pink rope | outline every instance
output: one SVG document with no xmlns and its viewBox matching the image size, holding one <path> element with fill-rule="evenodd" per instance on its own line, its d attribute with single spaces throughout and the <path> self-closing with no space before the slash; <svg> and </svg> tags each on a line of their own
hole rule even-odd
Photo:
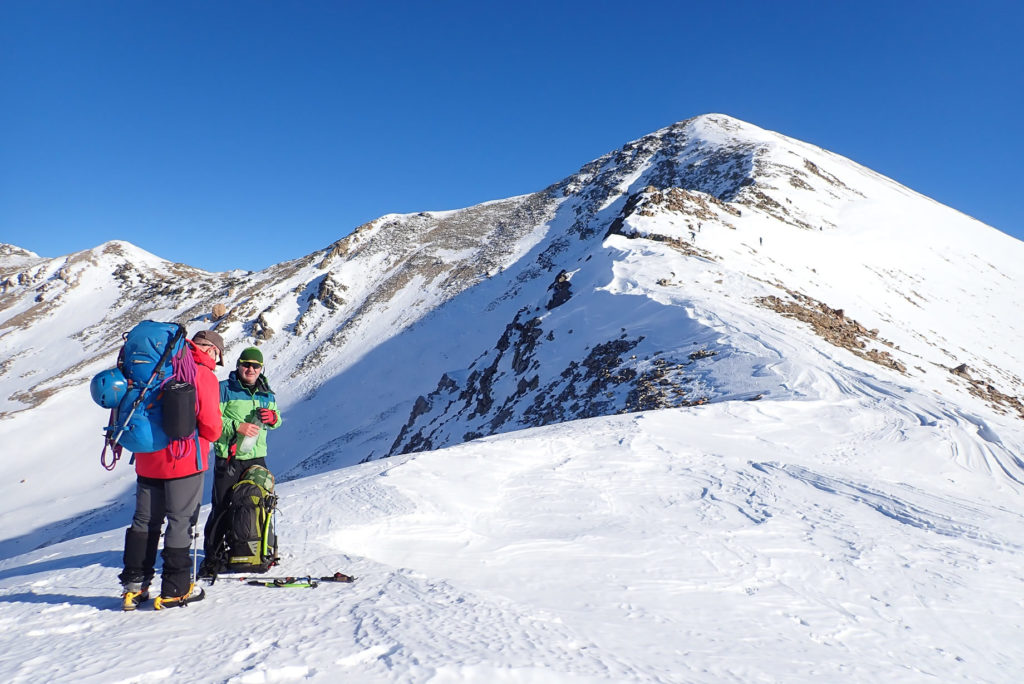
<svg viewBox="0 0 1024 684">
<path fill-rule="evenodd" d="M 198 368 L 187 341 L 182 350 L 177 354 L 172 357 L 172 366 L 173 370 L 172 374 L 168 380 L 175 380 L 189 383 L 195 385 Z"/>
</svg>

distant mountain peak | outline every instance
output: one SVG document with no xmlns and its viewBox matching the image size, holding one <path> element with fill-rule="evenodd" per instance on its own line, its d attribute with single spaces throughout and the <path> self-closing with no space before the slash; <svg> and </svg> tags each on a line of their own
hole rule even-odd
<svg viewBox="0 0 1024 684">
<path fill-rule="evenodd" d="M 35 258 L 39 256 L 35 253 L 12 244 L 0 243 L 0 257 L 30 257 Z"/>
</svg>

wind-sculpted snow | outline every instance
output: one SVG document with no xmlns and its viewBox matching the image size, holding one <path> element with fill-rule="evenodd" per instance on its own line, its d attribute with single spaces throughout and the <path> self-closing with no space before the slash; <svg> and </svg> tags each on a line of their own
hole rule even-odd
<svg viewBox="0 0 1024 684">
<path fill-rule="evenodd" d="M 895 487 L 896 493 L 879 491 L 858 483 L 819 474 L 800 466 L 781 466 L 771 463 L 753 463 L 753 468 L 766 473 L 783 473 L 825 492 L 866 505 L 879 513 L 900 523 L 916 527 L 945 536 L 971 539 L 997 548 L 1005 546 L 1017 553 L 1024 548 L 1021 544 L 1009 542 L 987 532 L 985 526 L 992 519 L 981 508 L 965 503 L 957 503 L 946 496 L 939 498 L 902 484 Z M 954 509 L 950 516 L 936 511 L 943 509 Z"/>
<path fill-rule="evenodd" d="M 972 439 L 967 422 L 892 422 L 892 406 L 867 402 L 790 400 L 726 403 L 572 422 L 475 441 L 442 451 L 398 456 L 279 485 L 278 528 L 285 556 L 276 574 L 327 574 L 339 570 L 358 576 L 354 584 L 272 590 L 221 577 L 202 602 L 182 610 L 121 612 L 115 591 L 123 530 L 95 528 L 94 534 L 0 562 L 0 675 L 7 681 L 96 682 L 160 679 L 177 681 L 552 682 L 890 681 L 1007 682 L 1024 665 L 1024 570 L 1019 485 L 958 464 L 950 445 Z M 1020 430 L 1011 430 L 1013 449 L 1024 441 Z M 943 407 L 918 403 L 941 417 Z"/>
</svg>

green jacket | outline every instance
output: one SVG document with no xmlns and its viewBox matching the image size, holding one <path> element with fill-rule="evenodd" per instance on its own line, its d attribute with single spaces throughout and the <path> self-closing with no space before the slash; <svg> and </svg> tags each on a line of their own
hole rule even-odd
<svg viewBox="0 0 1024 684">
<path fill-rule="evenodd" d="M 254 387 L 246 387 L 237 379 L 236 372 L 232 371 L 229 375 L 228 379 L 220 382 L 220 405 L 223 427 L 221 436 L 214 445 L 217 458 L 229 458 L 231 444 L 240 444 L 243 436 L 237 433 L 238 426 L 244 422 L 251 423 L 262 426 L 256 445 L 249 453 L 235 453 L 234 458 L 244 460 L 266 457 L 268 431 L 276 429 L 282 424 L 282 418 L 278 410 L 275 396 L 265 376 L 260 375 Z M 265 425 L 260 422 L 257 412 L 259 408 L 268 408 L 278 413 L 278 421 L 272 425 Z"/>
</svg>

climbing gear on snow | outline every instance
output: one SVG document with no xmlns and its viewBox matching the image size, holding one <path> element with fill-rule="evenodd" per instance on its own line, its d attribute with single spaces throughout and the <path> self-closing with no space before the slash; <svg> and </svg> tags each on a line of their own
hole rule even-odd
<svg viewBox="0 0 1024 684">
<path fill-rule="evenodd" d="M 246 584 L 254 586 L 259 586 L 283 588 L 315 588 L 319 586 L 319 582 L 311 578 L 280 578 L 272 580 L 249 580 Z"/>
<path fill-rule="evenodd" d="M 300 575 L 296 576 L 262 576 L 258 578 L 247 576 L 232 578 L 238 581 L 250 583 L 254 581 L 263 582 L 278 582 L 311 581 L 341 583 L 352 583 L 356 578 L 341 572 L 335 572 L 333 575 L 316 577 L 309 575 L 304 576 Z"/>
<path fill-rule="evenodd" d="M 129 611 L 135 610 L 138 606 L 149 600 L 149 585 L 143 586 L 139 583 L 129 583 L 124 586 L 124 590 L 122 594 L 122 611 Z"/>
<path fill-rule="evenodd" d="M 218 572 L 238 572 L 265 573 L 278 562 L 278 543 L 274 521 L 278 498 L 274 493 L 274 477 L 268 469 L 259 465 L 252 465 L 244 470 L 238 482 L 233 485 L 219 511 L 211 529 L 213 538 L 223 540 L 219 547 L 204 558 L 205 573 L 211 574 L 210 583 L 214 582 Z"/>
<path fill-rule="evenodd" d="M 154 601 L 154 610 L 160 610 L 170 607 L 182 607 L 205 598 L 205 591 L 199 586 L 193 583 L 189 585 L 188 589 L 182 596 L 159 596 Z"/>
<path fill-rule="evenodd" d="M 259 586 L 283 588 L 317 588 L 320 583 L 350 583 L 354 581 L 355 577 L 339 572 L 331 576 L 314 577 L 309 575 L 305 576 L 288 576 L 255 578 L 245 577 L 238 578 L 238 580 L 252 586 Z"/>
</svg>

